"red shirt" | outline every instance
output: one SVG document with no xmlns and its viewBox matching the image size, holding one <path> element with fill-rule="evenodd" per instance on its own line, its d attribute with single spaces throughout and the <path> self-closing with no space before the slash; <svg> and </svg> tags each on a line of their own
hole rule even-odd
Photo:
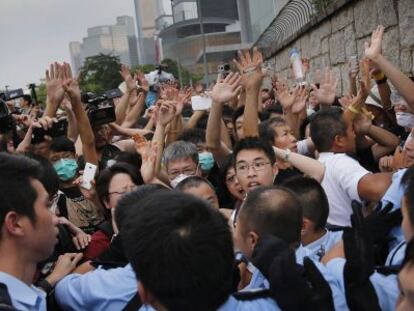
<svg viewBox="0 0 414 311">
<path fill-rule="evenodd" d="M 110 244 L 110 240 L 106 234 L 101 230 L 99 230 L 94 233 L 93 233 L 91 237 L 91 241 L 87 247 L 84 253 L 84 259 L 87 260 L 92 260 L 99 256 L 100 254 L 108 249 Z"/>
</svg>

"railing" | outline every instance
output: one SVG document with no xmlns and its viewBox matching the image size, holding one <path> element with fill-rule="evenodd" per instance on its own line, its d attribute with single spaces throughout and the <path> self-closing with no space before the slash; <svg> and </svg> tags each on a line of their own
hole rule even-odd
<svg viewBox="0 0 414 311">
<path fill-rule="evenodd" d="M 290 0 L 281 10 L 264 32 L 263 32 L 254 45 L 260 48 L 265 58 L 269 58 L 270 57 L 296 37 L 328 16 L 341 6 L 352 1 L 350 0 Z"/>
</svg>

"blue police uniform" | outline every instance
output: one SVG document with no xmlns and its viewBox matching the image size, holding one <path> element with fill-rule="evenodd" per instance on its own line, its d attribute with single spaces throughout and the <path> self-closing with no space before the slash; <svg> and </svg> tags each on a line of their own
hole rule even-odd
<svg viewBox="0 0 414 311">
<path fill-rule="evenodd" d="M 16 309 L 24 311 L 46 311 L 46 293 L 42 290 L 32 285 L 28 286 L 27 284 L 11 275 L 7 273 L 0 272 L 0 283 L 4 283 L 7 287 L 11 300 L 12 304 Z"/>
<path fill-rule="evenodd" d="M 401 208 L 401 201 L 403 197 L 404 193 L 404 189 L 401 185 L 401 180 L 403 176 L 407 169 L 401 169 L 393 174 L 392 178 L 392 182 L 383 197 L 381 201 L 384 208 L 390 201 L 393 205 L 393 211 Z M 391 250 L 404 240 L 403 233 L 401 227 L 396 227 L 391 230 L 390 235 L 391 239 L 389 245 L 389 249 Z"/>
<path fill-rule="evenodd" d="M 315 258 L 316 257 L 320 261 L 323 256 L 336 244 L 342 239 L 342 235 L 343 233 L 342 231 L 338 231 L 334 232 L 326 230 L 326 232 L 322 237 L 315 241 L 304 246 L 304 248 L 308 249 L 311 253 L 311 258 Z"/>
<path fill-rule="evenodd" d="M 313 262 L 329 285 L 332 291 L 333 302 L 335 306 L 335 310 L 348 310 L 344 293 L 340 285 L 336 279 L 324 265 L 315 260 L 311 258 Z M 241 291 L 247 290 L 251 290 L 257 288 L 269 289 L 269 282 L 256 267 L 253 271 L 252 277 L 250 283 Z M 302 265 L 304 257 L 311 253 L 304 247 L 300 246 L 296 251 L 296 260 L 298 264 Z"/>
<path fill-rule="evenodd" d="M 106 270 L 99 268 L 83 275 L 76 274 L 72 274 L 64 278 L 56 285 L 55 292 L 55 296 L 57 301 L 63 310 L 100 310 L 122 310 L 137 293 L 137 280 L 134 272 L 130 264 L 124 267 Z M 240 311 L 249 310 L 280 311 L 280 309 L 272 298 L 256 298 L 239 300 L 231 295 L 226 302 L 217 310 L 221 311 L 240 310 Z M 152 307 L 144 305 L 138 311 L 154 311 Z"/>
<path fill-rule="evenodd" d="M 395 307 L 399 293 L 397 279 L 397 275 L 394 274 L 386 276 L 375 272 L 370 276 L 370 280 L 376 292 L 381 310 L 386 311 L 390 310 L 395 310 Z M 345 258 L 334 258 L 327 263 L 326 267 L 332 274 L 339 283 L 343 291 L 345 291 L 345 287 L 343 273 L 344 267 L 346 262 Z"/>
</svg>

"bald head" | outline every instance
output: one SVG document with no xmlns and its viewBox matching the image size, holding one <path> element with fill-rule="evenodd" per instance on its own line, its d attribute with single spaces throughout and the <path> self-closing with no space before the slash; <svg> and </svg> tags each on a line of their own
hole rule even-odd
<svg viewBox="0 0 414 311">
<path fill-rule="evenodd" d="M 238 217 L 238 221 L 243 223 L 243 227 L 246 232 L 250 231 L 254 231 L 259 237 L 265 235 L 272 235 L 282 239 L 289 244 L 298 244 L 300 241 L 300 235 L 302 224 L 302 208 L 298 199 L 294 193 L 285 188 L 271 186 L 273 187 L 262 187 L 255 189 L 249 193 L 241 209 Z"/>
</svg>

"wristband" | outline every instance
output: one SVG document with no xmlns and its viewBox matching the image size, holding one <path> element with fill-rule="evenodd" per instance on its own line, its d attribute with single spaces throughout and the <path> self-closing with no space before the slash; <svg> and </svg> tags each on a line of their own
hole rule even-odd
<svg viewBox="0 0 414 311">
<path fill-rule="evenodd" d="M 377 85 L 382 84 L 386 82 L 387 82 L 387 77 L 384 76 L 384 78 L 380 80 L 375 80 Z"/>
<path fill-rule="evenodd" d="M 355 114 L 359 114 L 359 111 L 352 106 L 351 104 L 347 109 L 351 112 Z"/>
<path fill-rule="evenodd" d="M 382 71 L 376 74 L 372 74 L 372 76 L 376 81 L 383 80 L 385 77 L 385 75 Z"/>
</svg>

